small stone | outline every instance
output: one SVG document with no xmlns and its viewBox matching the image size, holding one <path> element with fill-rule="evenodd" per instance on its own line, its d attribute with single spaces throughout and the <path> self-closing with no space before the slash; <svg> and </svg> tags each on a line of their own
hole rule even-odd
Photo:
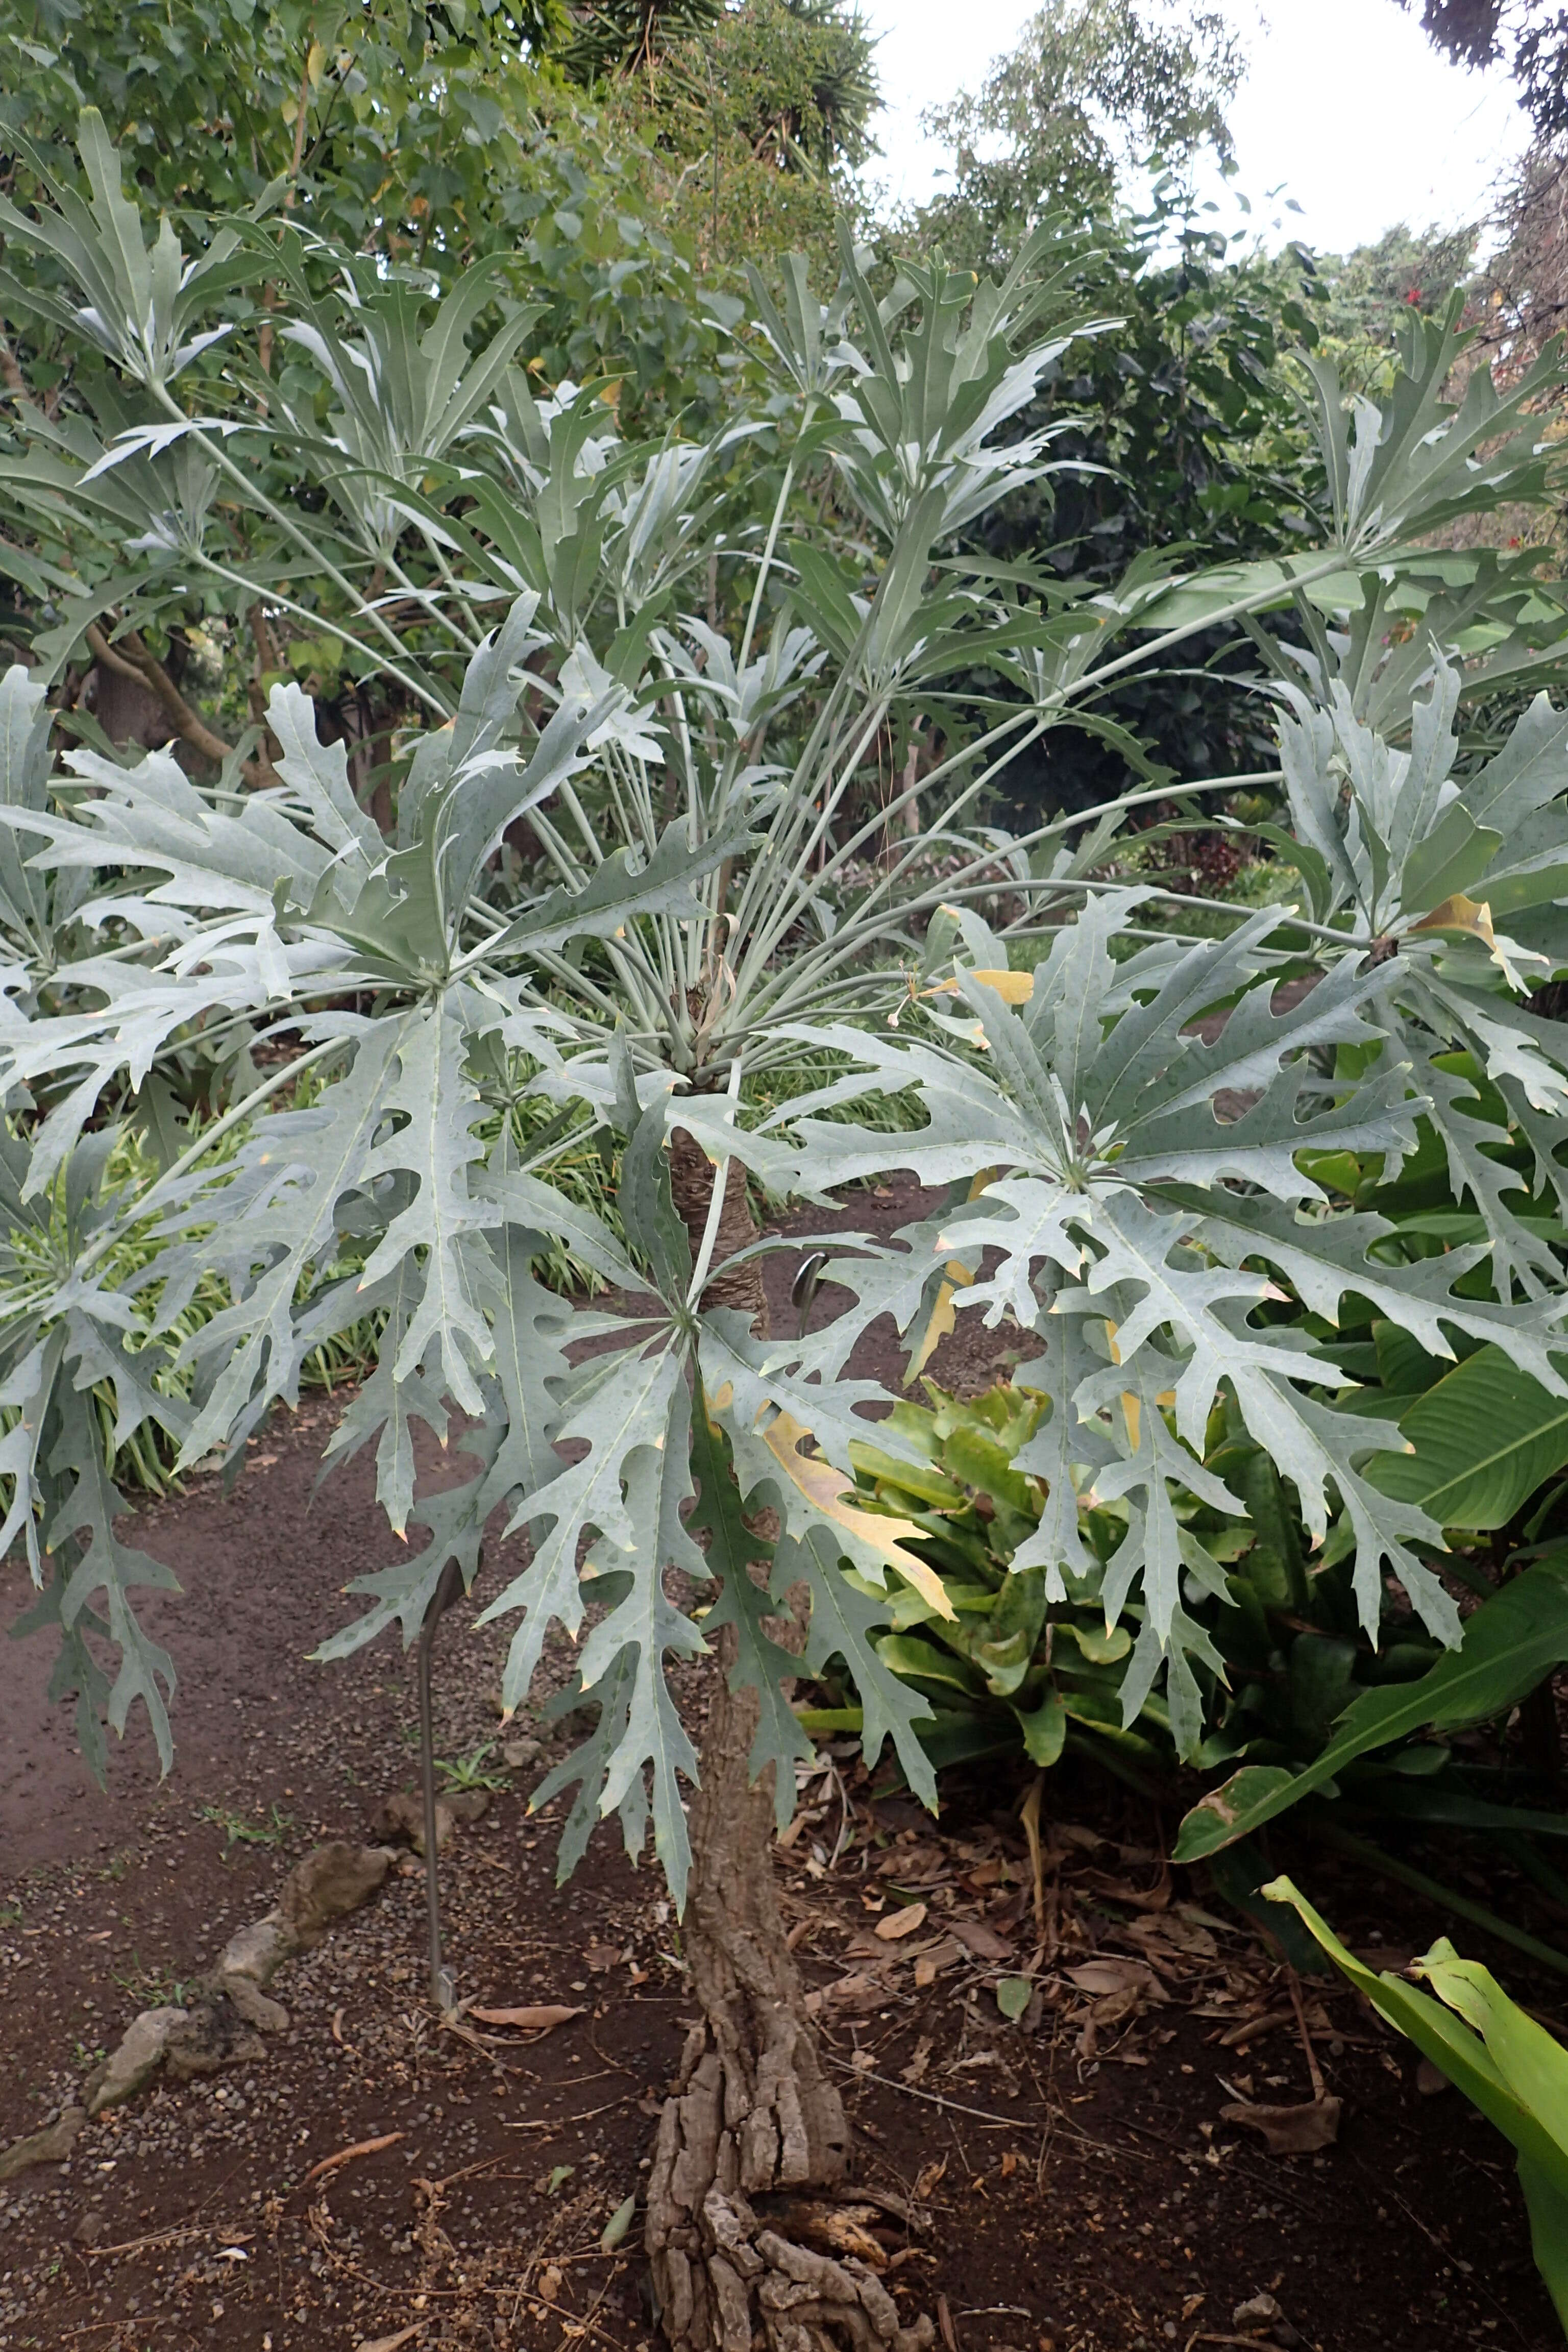
<svg viewBox="0 0 1568 2352">
<path fill-rule="evenodd" d="M 103 2237 L 105 2225 L 102 2214 L 93 2210 L 87 2210 L 79 2217 L 72 2231 L 72 2236 L 76 2242 L 88 2246 L 95 2245 Z"/>
<path fill-rule="evenodd" d="M 1265 2292 L 1259 2292 L 1236 2307 L 1232 2314 L 1233 2325 L 1238 2327 L 1267 2326 L 1281 2317 L 1280 2305 L 1272 2295 Z"/>
<path fill-rule="evenodd" d="M 222 1995 L 214 1995 L 192 2007 L 182 2024 L 171 2031 L 166 2046 L 166 2063 L 169 2074 L 176 2082 L 212 2074 L 228 2066 L 247 2063 L 266 2056 L 263 2045 L 247 2025 L 237 2007 Z"/>
<path fill-rule="evenodd" d="M 0 2150 L 0 2181 L 10 2179 L 34 2165 L 64 2162 L 69 2156 L 75 2140 L 87 2119 L 86 2108 L 79 2106 L 68 2108 L 45 2128 Z"/>
<path fill-rule="evenodd" d="M 542 1742 L 531 1737 L 520 1737 L 503 1743 L 501 1750 L 503 1761 L 507 1767 L 515 1769 L 527 1769 L 543 1760 L 545 1751 Z"/>
<path fill-rule="evenodd" d="M 133 2020 L 115 2051 L 91 2073 L 85 2089 L 85 2107 L 90 2117 L 137 2095 L 163 2065 L 171 2037 L 188 2021 L 185 2010 L 168 2006 L 144 2011 Z"/>
<path fill-rule="evenodd" d="M 1449 2078 L 1428 2058 L 1421 2056 L 1416 2069 L 1415 2088 L 1421 2095 L 1431 2096 L 1445 2093 L 1452 2087 Z"/>
<path fill-rule="evenodd" d="M 443 1805 L 454 1821 L 466 1824 L 477 1822 L 488 1811 L 491 1801 L 490 1792 L 484 1790 L 450 1792 L 437 1802 L 438 1843 L 439 1848 L 439 1816 Z"/>
<path fill-rule="evenodd" d="M 263 1988 L 284 1961 L 292 1957 L 298 1948 L 294 1936 L 285 1923 L 281 1912 L 274 1909 L 258 1921 L 237 1931 L 227 1942 L 213 1973 L 215 1982 L 226 1987 L 230 1979 L 243 1978 Z"/>
<path fill-rule="evenodd" d="M 392 1843 L 409 1844 L 416 1854 L 423 1855 L 425 1851 L 423 1800 L 417 1794 L 401 1791 L 386 1799 L 372 1823 L 373 1834 Z M 435 1807 L 437 1853 L 444 1851 L 449 1840 L 455 1817 L 449 1801 L 438 1799 Z"/>
<path fill-rule="evenodd" d="M 282 2004 L 269 1998 L 248 1975 L 238 1974 L 218 1978 L 212 1986 L 215 1993 L 228 2000 L 238 2015 L 248 2024 L 262 2032 L 281 2032 L 287 2030 L 290 2021 L 289 2011 Z"/>
<path fill-rule="evenodd" d="M 292 1931 L 301 1949 L 319 1941 L 333 1920 L 361 1907 L 380 1886 L 394 1857 L 384 1846 L 363 1846 L 345 1841 L 331 1841 L 310 1854 L 289 1873 L 281 1891 L 278 1906 L 283 1924 Z"/>
</svg>

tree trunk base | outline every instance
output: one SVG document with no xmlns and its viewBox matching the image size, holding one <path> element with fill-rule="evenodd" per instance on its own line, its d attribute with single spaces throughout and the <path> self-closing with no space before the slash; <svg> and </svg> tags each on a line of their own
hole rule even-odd
<svg viewBox="0 0 1568 2352">
<path fill-rule="evenodd" d="M 719 1671 L 702 1746 L 700 1785 L 692 1801 L 693 1872 L 685 1925 L 693 1990 L 706 2020 L 689 2035 L 677 2091 L 663 2111 L 649 2181 L 646 2238 L 665 2333 L 675 2352 L 923 2352 L 934 2335 L 929 2318 L 905 2328 L 870 2260 L 879 2251 L 848 2219 L 836 2231 L 832 2199 L 847 2168 L 848 2132 L 840 2095 L 819 2054 L 779 1915 L 771 1858 L 771 1769 L 752 1787 L 747 1765 L 757 1720 L 756 1693 L 729 1691 L 732 1636 L 720 1635 Z M 800 2242 L 805 2231 L 826 2239 L 830 2252 Z"/>
<path fill-rule="evenodd" d="M 664 2333 L 677 2352 L 927 2352 L 935 2334 L 929 2316 L 903 2326 L 893 2300 L 870 2263 L 853 2253 L 819 2251 L 789 2233 L 803 2213 L 830 2233 L 832 2210 L 789 2196 L 786 2182 L 801 2182 L 809 2140 L 803 2109 L 819 2086 L 843 2120 L 837 2093 L 818 2076 L 815 2047 L 781 2016 L 779 2032 L 756 2064 L 758 2096 L 752 2104 L 703 2025 L 689 2035 L 679 2089 L 663 2112 L 649 2186 L 647 2242 Z M 846 2150 L 839 2140 L 832 2181 L 812 2180 L 811 2187 L 828 2188 L 842 2177 Z M 806 2058 L 803 2080 L 796 2056 Z"/>
</svg>

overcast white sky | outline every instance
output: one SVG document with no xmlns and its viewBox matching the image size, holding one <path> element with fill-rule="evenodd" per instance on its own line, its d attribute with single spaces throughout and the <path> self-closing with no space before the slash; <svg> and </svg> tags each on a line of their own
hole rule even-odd
<svg viewBox="0 0 1568 2352">
<path fill-rule="evenodd" d="M 1251 69 L 1231 111 L 1241 188 L 1270 245 L 1297 235 L 1324 251 L 1347 251 L 1402 220 L 1417 229 L 1480 216 L 1496 174 L 1524 145 L 1527 126 L 1504 76 L 1468 74 L 1441 60 L 1395 0 L 1216 0 L 1247 47 Z M 888 106 L 876 127 L 885 161 L 873 168 L 895 197 L 916 202 L 931 192 L 942 155 L 920 131 L 921 110 L 981 82 L 991 60 L 1016 44 L 1034 10 L 1027 0 L 867 0 L 867 15 L 882 38 L 878 59 Z M 1285 198 L 1295 198 L 1300 214 L 1281 210 Z"/>
</svg>

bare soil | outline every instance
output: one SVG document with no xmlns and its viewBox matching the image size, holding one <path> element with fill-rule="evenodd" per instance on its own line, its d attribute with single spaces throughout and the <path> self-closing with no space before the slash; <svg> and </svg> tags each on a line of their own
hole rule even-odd
<svg viewBox="0 0 1568 2352">
<path fill-rule="evenodd" d="M 1241 2341 L 1352 2352 L 1488 2344 L 1542 2352 L 1561 2337 L 1533 2270 L 1509 2149 L 1455 2095 L 1419 2089 L 1414 2055 L 1328 1979 L 1302 1987 L 1310 2050 L 1343 2110 L 1337 2144 L 1315 2155 L 1276 2157 L 1219 2116 L 1232 2101 L 1306 2102 L 1310 2065 L 1280 1957 L 1196 1874 L 1164 1864 L 1174 1817 L 1069 1760 L 1049 1781 L 1041 1921 L 1010 1766 L 951 1780 L 937 1824 L 840 1741 L 802 1784 L 797 1828 L 776 1857 L 783 1903 L 855 2125 L 861 2229 L 904 2313 L 932 2311 L 949 2352 L 1152 2352 Z M 275 1980 L 290 2019 L 253 2064 L 153 2093 L 85 2127 L 69 2159 L 0 2184 L 0 2352 L 80 2345 L 91 2352 L 353 2352 L 364 2347 L 652 2349 L 638 2222 L 605 2252 L 605 2228 L 643 2181 L 656 2114 L 690 2017 L 677 1923 L 654 1868 L 633 1869 L 605 1831 L 568 1886 L 553 1885 L 559 1803 L 530 1817 L 525 1798 L 573 1734 L 534 1720 L 508 1727 L 543 1746 L 441 1856 L 446 1937 L 462 2000 L 482 2008 L 556 2002 L 579 2012 L 542 2037 L 473 2020 L 444 2027 L 426 1999 L 422 1866 L 409 1857 L 372 1902 Z M 77 1757 L 68 1706 L 46 1704 L 41 1646 L 0 1648 L 0 2147 L 76 2101 L 86 2072 L 141 2008 L 175 1997 L 323 1836 L 363 1836 L 384 1798 L 416 1782 L 412 1668 L 391 1643 L 325 1669 L 304 1654 L 353 1606 L 336 1596 L 390 1549 L 363 1463 L 311 1494 L 333 1406 L 320 1399 L 260 1437 L 232 1499 L 208 1479 L 140 1514 L 136 1539 L 176 1570 L 186 1595 L 147 1611 L 181 1664 L 175 1770 L 160 1785 L 143 1724 L 134 1725 L 101 1795 Z M 508 1629 L 471 1621 L 521 1558 L 501 1546 L 440 1637 L 437 1750 L 451 1760 L 503 1738 L 493 1704 Z M 1285 1835 L 1276 1852 L 1359 1948 L 1415 1951 L 1454 1925 L 1417 1897 L 1390 1895 Z M 961 1329 L 934 1369 L 951 1386 L 983 1386 L 1006 1338 Z M 1563 1990 L 1460 1924 L 1454 1932 L 1549 2020 Z M 868 1203 L 867 1223 L 902 1222 L 916 1203 L 903 1184 Z M 997 1984 L 1025 1977 L 1032 1996 L 1016 2023 L 1003 2017 Z M 19 1613 L 26 1576 L 0 1567 L 0 1618 Z M 700 1664 L 681 1688 L 695 1724 L 705 1696 Z M 857 1367 L 897 1378 L 890 1344 Z M 781 1321 L 792 1267 L 769 1266 Z"/>
</svg>

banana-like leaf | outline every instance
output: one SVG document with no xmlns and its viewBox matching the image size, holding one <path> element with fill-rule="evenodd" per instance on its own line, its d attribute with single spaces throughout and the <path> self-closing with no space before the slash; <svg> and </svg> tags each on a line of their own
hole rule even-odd
<svg viewBox="0 0 1568 2352">
<path fill-rule="evenodd" d="M 1298 1773 L 1275 1766 L 1246 1766 L 1186 1815 L 1181 1828 L 1174 1858 L 1194 1861 L 1237 1841 L 1331 1781 L 1347 1765 L 1395 1739 L 1424 1729 L 1456 1730 L 1505 1711 L 1568 1658 L 1568 1577 L 1553 1563 L 1542 1561 L 1524 1570 L 1467 1619 L 1461 1643 L 1416 1681 L 1364 1691 L 1340 1719 L 1333 1736 L 1309 1766 Z"/>
<path fill-rule="evenodd" d="M 1387 1971 L 1373 1973 L 1349 1951 L 1289 1878 L 1280 1876 L 1259 1890 L 1269 1901 L 1291 1905 L 1319 1945 L 1373 2008 L 1421 2051 L 1511 2143 L 1517 2151 L 1520 2183 L 1529 2210 L 1535 2262 L 1568 2334 L 1568 2052 L 1505 1994 L 1484 1966 L 1461 1959 L 1446 1937 L 1412 1966 L 1431 1986 L 1435 2000 Z"/>
<path fill-rule="evenodd" d="M 1506 1525 L 1529 1497 L 1568 1463 L 1568 1401 L 1550 1394 L 1494 1344 L 1468 1356 L 1399 1414 L 1399 1427 L 1413 1453 L 1373 1457 L 1368 1473 L 1385 1492 L 1418 1505 L 1444 1527 L 1487 1530 Z"/>
</svg>

